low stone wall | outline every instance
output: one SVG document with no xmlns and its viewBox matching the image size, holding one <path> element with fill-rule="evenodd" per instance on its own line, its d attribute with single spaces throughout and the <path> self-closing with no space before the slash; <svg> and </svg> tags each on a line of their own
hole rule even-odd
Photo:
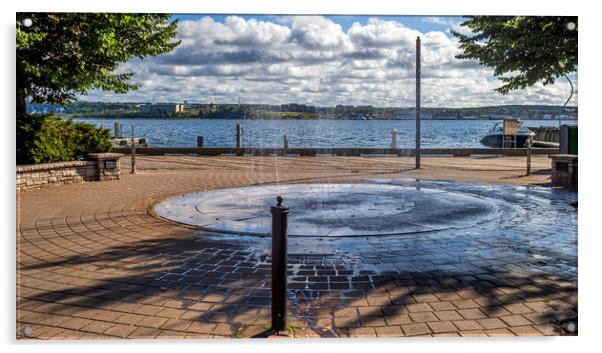
<svg viewBox="0 0 602 353">
<path fill-rule="evenodd" d="M 111 180 L 115 180 L 120 178 L 121 172 L 119 160 L 123 155 L 118 153 L 88 153 L 88 159 L 94 161 L 96 164 L 97 177 L 96 180 L 102 181 Z"/>
<path fill-rule="evenodd" d="M 563 154 L 559 155 L 551 156 L 552 162 L 552 167 L 551 180 L 553 185 L 559 185 L 563 186 L 576 185 L 578 184 L 578 156 L 576 155 Z"/>
<path fill-rule="evenodd" d="M 41 187 L 54 184 L 63 184 L 90 181 L 115 180 L 120 178 L 121 173 L 119 159 L 122 154 L 110 153 L 95 153 L 88 155 L 88 160 L 82 161 L 73 161 L 31 165 L 16 166 L 16 189 L 21 190 Z"/>
</svg>

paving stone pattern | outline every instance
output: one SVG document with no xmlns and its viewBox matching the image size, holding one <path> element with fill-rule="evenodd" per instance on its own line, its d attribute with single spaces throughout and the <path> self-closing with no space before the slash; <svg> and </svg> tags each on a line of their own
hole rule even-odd
<svg viewBox="0 0 602 353">
<path fill-rule="evenodd" d="M 268 183 L 362 182 L 422 185 L 432 188 L 498 199 L 516 206 L 507 218 L 453 231 L 360 239 L 312 238 L 311 244 L 292 243 L 289 252 L 288 316 L 289 335 L 295 337 L 501 336 L 560 335 L 559 322 L 577 317 L 577 210 L 570 205 L 577 199 L 576 193 L 560 189 L 408 180 L 408 175 L 393 165 L 394 159 L 354 158 L 318 158 L 172 157 L 154 158 L 139 156 L 137 175 L 124 174 L 121 180 L 63 185 L 17 192 L 17 338 L 48 339 L 158 338 L 162 339 L 262 337 L 270 320 L 270 275 L 269 238 L 213 234 L 157 218 L 148 208 L 166 198 L 187 193 Z M 517 172 L 510 166 L 499 174 Z"/>
</svg>

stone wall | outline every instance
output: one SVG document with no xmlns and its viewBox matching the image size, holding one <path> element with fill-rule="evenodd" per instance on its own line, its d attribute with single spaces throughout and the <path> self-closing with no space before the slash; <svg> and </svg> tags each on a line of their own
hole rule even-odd
<svg viewBox="0 0 602 353">
<path fill-rule="evenodd" d="M 88 159 L 94 161 L 96 164 L 97 178 L 96 180 L 102 181 L 111 180 L 115 180 L 120 178 L 121 173 L 119 160 L 122 154 L 116 153 L 88 153 Z"/>
<path fill-rule="evenodd" d="M 551 156 L 552 162 L 552 167 L 551 180 L 553 185 L 560 185 L 565 186 L 578 184 L 578 159 L 577 155 L 572 155 L 565 154 L 559 155 Z"/>
<path fill-rule="evenodd" d="M 72 161 L 31 165 L 16 166 L 16 189 L 21 190 L 41 187 L 54 184 L 64 184 L 88 181 L 98 181 L 119 179 L 121 174 L 119 163 L 120 154 L 112 153 L 96 153 L 88 155 L 88 160 L 82 161 Z"/>
</svg>

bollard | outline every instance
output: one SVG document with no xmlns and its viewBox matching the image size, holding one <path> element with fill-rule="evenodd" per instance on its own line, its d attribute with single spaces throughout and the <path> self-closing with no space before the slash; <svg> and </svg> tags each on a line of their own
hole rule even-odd
<svg viewBox="0 0 602 353">
<path fill-rule="evenodd" d="M 121 126 L 118 122 L 115 122 L 114 125 L 114 135 L 116 138 L 120 138 L 122 137 Z"/>
<path fill-rule="evenodd" d="M 201 148 L 204 147 L 204 140 L 203 136 L 197 136 L 197 147 Z"/>
<path fill-rule="evenodd" d="M 135 174 L 136 172 L 136 161 L 135 156 L 136 158 L 136 145 L 134 137 L 134 126 L 132 126 L 131 149 L 131 174 Z"/>
<path fill-rule="evenodd" d="M 287 265 L 287 225 L 289 209 L 282 205 L 283 197 L 277 196 L 277 207 L 271 207 L 272 221 L 272 276 L 271 280 L 272 292 L 272 329 L 275 331 L 283 331 L 286 327 L 286 309 Z"/>
<path fill-rule="evenodd" d="M 288 140 L 286 135 L 284 135 L 283 140 L 283 147 L 285 151 L 286 154 L 286 150 L 288 149 Z"/>
<path fill-rule="evenodd" d="M 395 128 L 394 127 L 391 131 L 391 149 L 396 149 L 397 147 L 397 140 L 398 130 Z"/>
<path fill-rule="evenodd" d="M 236 124 L 236 148 L 241 148 L 242 144 L 242 129 L 240 125 L 241 124 Z"/>
<path fill-rule="evenodd" d="M 532 142 L 530 137 L 527 141 L 527 170 L 526 175 L 530 175 L 531 173 L 531 154 Z"/>
</svg>

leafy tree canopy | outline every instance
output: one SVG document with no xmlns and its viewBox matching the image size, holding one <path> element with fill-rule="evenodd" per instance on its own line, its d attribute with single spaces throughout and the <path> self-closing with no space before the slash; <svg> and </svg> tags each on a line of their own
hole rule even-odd
<svg viewBox="0 0 602 353">
<path fill-rule="evenodd" d="M 476 59 L 481 64 L 494 69 L 494 75 L 500 79 L 504 84 L 495 90 L 503 94 L 514 90 L 523 89 L 540 81 L 545 85 L 554 83 L 557 78 L 568 74 L 577 70 L 578 58 L 578 34 L 577 17 L 505 16 L 467 16 L 465 21 L 460 25 L 468 28 L 473 33 L 465 34 L 452 30 L 452 34 L 459 39 L 460 47 L 464 52 L 456 57 L 462 59 Z"/>
<path fill-rule="evenodd" d="M 85 94 L 93 88 L 122 93 L 138 88 L 127 81 L 134 73 L 128 72 L 119 72 L 118 67 L 132 58 L 142 58 L 168 52 L 181 43 L 173 40 L 176 34 L 177 21 L 170 22 L 168 14 L 70 13 L 17 13 L 16 28 L 17 113 L 25 113 L 25 100 L 27 96 L 34 102 L 64 104 L 74 100 L 77 94 Z"/>
</svg>

